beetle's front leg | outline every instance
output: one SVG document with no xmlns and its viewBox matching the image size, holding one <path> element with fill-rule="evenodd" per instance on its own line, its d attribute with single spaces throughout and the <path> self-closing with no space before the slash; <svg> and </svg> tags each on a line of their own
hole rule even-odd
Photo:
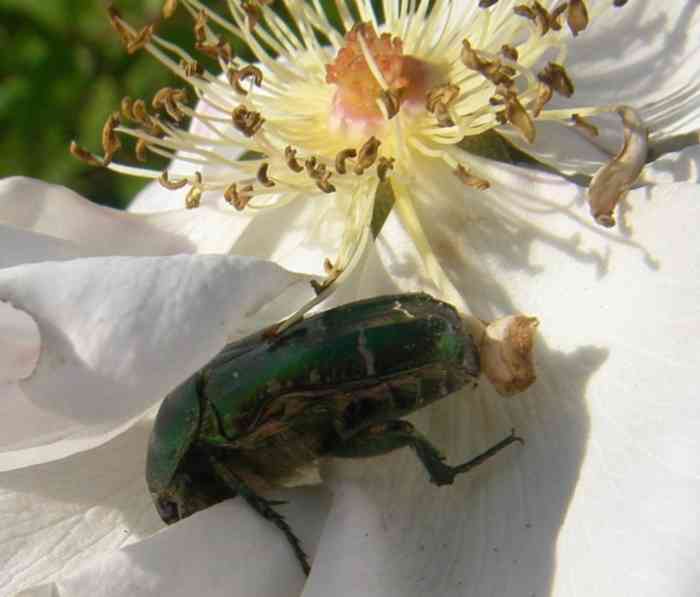
<svg viewBox="0 0 700 597">
<path fill-rule="evenodd" d="M 362 458 L 384 454 L 403 447 L 411 447 L 415 452 L 427 471 L 431 482 L 439 486 L 453 483 L 455 476 L 468 472 L 514 442 L 523 443 L 523 439 L 515 435 L 514 431 L 507 437 L 477 456 L 458 466 L 450 466 L 444 463 L 444 457 L 410 422 L 395 420 L 369 426 L 351 437 L 341 441 L 329 451 L 331 456 L 345 458 Z"/>
<path fill-rule="evenodd" d="M 269 500 L 259 495 L 249 486 L 226 466 L 211 456 L 210 461 L 212 467 L 220 479 L 233 491 L 245 499 L 252 508 L 262 516 L 276 525 L 284 534 L 292 548 L 304 574 L 308 576 L 310 569 L 307 556 L 302 547 L 300 542 L 283 516 L 271 506 L 282 503 Z"/>
</svg>

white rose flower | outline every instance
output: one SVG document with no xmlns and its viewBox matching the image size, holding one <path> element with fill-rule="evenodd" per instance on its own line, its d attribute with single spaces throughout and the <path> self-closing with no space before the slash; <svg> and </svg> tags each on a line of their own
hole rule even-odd
<svg viewBox="0 0 700 597">
<path fill-rule="evenodd" d="M 147 29 L 136 31 L 113 12 L 113 21 L 131 49 L 145 48 L 191 83 L 201 102 L 192 109 L 174 89 L 158 93 L 156 104 L 173 117 L 169 121 L 134 101 L 123 106 L 135 124 L 106 123 L 102 158 L 73 147 L 86 160 L 162 181 L 136 198 L 133 215 L 92 207 L 67 191 L 27 181 L 6 182 L 0 206 L 6 262 L 0 276 L 5 363 L 0 367 L 5 387 L 1 491 L 0 592 L 39 595 L 532 595 L 605 594 L 694 595 L 700 474 L 695 433 L 700 417 L 692 377 L 699 364 L 698 257 L 695 229 L 698 150 L 669 155 L 642 174 L 642 180 L 659 184 L 632 189 L 647 128 L 656 143 L 699 127 L 694 64 L 698 3 L 579 2 L 520 5 L 503 0 L 470 5 L 384 2 L 380 14 L 360 0 L 352 10 L 338 3 L 342 33 L 334 30 L 317 3 L 286 2 L 296 30 L 275 17 L 266 3 L 231 3 L 231 23 L 194 0 L 180 0 L 195 17 L 198 50 L 217 56 L 230 82 L 202 71 L 194 59 Z M 338 301 L 396 291 L 426 290 L 485 320 L 520 311 L 539 317 L 538 380 L 528 391 L 505 401 L 490 387 L 464 391 L 411 418 L 456 464 L 516 429 L 527 441 L 447 488 L 431 487 L 411 453 L 403 451 L 367 462 L 328 462 L 325 489 L 294 490 L 283 510 L 314 561 L 306 580 L 279 532 L 236 500 L 220 504 L 161 532 L 142 477 L 149 423 L 144 417 L 170 389 L 208 360 L 230 338 L 282 315 L 279 307 L 300 304 L 307 279 L 262 262 L 196 254 L 210 252 L 263 257 L 292 270 L 327 276 L 319 298 L 340 287 Z M 607 226 L 617 208 L 617 228 L 602 228 L 587 214 L 585 190 L 561 176 L 489 160 L 464 150 L 468 139 L 495 128 L 536 157 L 566 174 L 586 175 L 623 164 L 611 200 L 601 212 L 588 194 L 595 220 Z M 114 162 L 122 134 L 136 136 L 140 148 L 178 158 L 165 174 Z M 233 60 L 217 27 L 248 42 L 260 63 Z M 611 159 L 622 143 L 621 118 L 604 119 L 619 109 L 628 141 L 618 159 Z M 599 135 L 592 144 L 584 132 L 601 116 Z M 194 119 L 188 131 L 176 123 L 186 115 Z"/>
</svg>

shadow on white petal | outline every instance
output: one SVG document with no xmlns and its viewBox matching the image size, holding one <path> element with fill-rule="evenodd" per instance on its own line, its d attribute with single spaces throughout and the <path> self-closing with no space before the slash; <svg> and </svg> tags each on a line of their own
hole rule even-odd
<svg viewBox="0 0 700 597">
<path fill-rule="evenodd" d="M 31 375 L 35 368 L 39 358 L 41 343 L 41 338 L 38 325 L 29 314 L 12 306 L 12 304 L 4 301 L 0 301 L 0 356 L 0 384 L 21 380 Z"/>
<path fill-rule="evenodd" d="M 459 393 L 411 417 L 417 428 L 445 453 L 450 464 L 462 463 L 501 439 L 513 428 L 525 439 L 525 446 L 514 446 L 449 486 L 433 487 L 411 450 L 358 462 L 332 461 L 327 474 L 334 493 L 333 506 L 319 548 L 319 557 L 303 597 L 364 595 L 370 597 L 475 596 L 550 595 L 557 567 L 557 542 L 576 486 L 587 445 L 590 424 L 584 396 L 589 379 L 607 359 L 605 349 L 581 348 L 569 353 L 549 350 L 542 341 L 538 346 L 539 379 L 535 388 L 511 400 L 504 399 L 487 387 Z"/>
<path fill-rule="evenodd" d="M 696 145 L 675 153 L 666 154 L 647 166 L 643 172 L 643 178 L 644 182 L 655 184 L 671 183 L 676 182 L 700 182 L 700 145 Z"/>
<path fill-rule="evenodd" d="M 695 57 L 700 46 L 696 33 L 700 17 L 700 5 L 696 2 L 659 3 L 654 0 L 638 0 L 618 9 L 611 9 L 572 42 L 567 68 L 577 88 L 572 100 L 552 102 L 552 106 L 561 105 L 587 106 L 625 103 L 642 109 L 642 115 L 656 133 L 677 133 L 697 127 L 697 118 L 700 105 L 697 100 L 700 93 Z"/>
</svg>

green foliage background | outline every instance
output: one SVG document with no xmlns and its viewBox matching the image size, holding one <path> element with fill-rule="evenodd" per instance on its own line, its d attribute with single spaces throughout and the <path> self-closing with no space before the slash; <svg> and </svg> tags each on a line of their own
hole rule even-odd
<svg viewBox="0 0 700 597">
<path fill-rule="evenodd" d="M 166 85 L 181 85 L 167 70 L 145 52 L 128 55 L 110 24 L 104 0 L 0 0 L 0 144 L 0 176 L 24 175 L 67 186 L 101 204 L 123 208 L 144 184 L 143 180 L 115 174 L 107 170 L 87 166 L 69 155 L 69 142 L 74 139 L 90 150 L 101 153 L 100 133 L 107 116 L 117 108 L 123 96 L 151 98 L 155 91 Z M 140 27 L 159 18 L 162 0 L 114 0 L 115 4 L 130 23 Z M 186 12 L 181 9 L 159 30 L 169 39 L 186 47 L 192 46 L 192 22 Z M 225 4 L 223 0 L 207 2 L 213 8 L 225 12 Z"/>
</svg>

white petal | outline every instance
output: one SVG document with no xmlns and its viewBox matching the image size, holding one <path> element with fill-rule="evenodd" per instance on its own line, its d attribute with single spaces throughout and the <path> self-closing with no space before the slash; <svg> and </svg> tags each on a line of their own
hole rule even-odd
<svg viewBox="0 0 700 597">
<path fill-rule="evenodd" d="M 20 266 L 0 271 L 0 298 L 29 313 L 39 325 L 42 347 L 37 371 L 1 402 L 1 468 L 11 468 L 63 457 L 106 441 L 163 398 L 168 392 L 206 362 L 232 337 L 252 330 L 286 315 L 311 295 L 306 278 L 284 270 L 271 263 L 252 259 L 211 255 L 155 258 L 95 258 Z"/>
<path fill-rule="evenodd" d="M 56 596 L 91 597 L 97 594 L 128 597 L 165 595 L 181 597 L 203 594 L 213 597 L 251 596 L 262 597 L 290 597 L 301 593 L 305 580 L 298 563 L 291 555 L 291 550 L 278 529 L 253 511 L 241 500 L 235 499 L 222 503 L 195 515 L 141 542 L 93 559 L 70 574 L 62 576 L 53 583 L 22 593 L 23 597 L 39 595 L 51 589 Z M 323 520 L 322 510 L 312 511 L 312 507 L 323 508 L 323 501 L 307 491 L 303 501 L 306 505 L 306 518 L 288 517 L 302 540 L 320 533 L 320 524 Z"/>
<path fill-rule="evenodd" d="M 9 225 L 0 224 L 0 269 L 22 264 L 46 261 L 56 261 L 76 258 L 83 256 L 87 256 L 86 252 L 74 243 Z"/>
<path fill-rule="evenodd" d="M 24 588 L 40 584 L 68 572 L 101 552 L 116 549 L 150 534 L 162 526 L 147 490 L 143 473 L 150 425 L 142 421 L 124 434 L 100 447 L 63 460 L 3 473 L 0 477 L 0 594 L 11 595 Z"/>
<path fill-rule="evenodd" d="M 0 222 L 80 245 L 83 254 L 98 255 L 161 255 L 198 252 L 205 253 L 229 251 L 241 224 L 236 218 L 229 218 L 216 209 L 206 206 L 193 210 L 180 209 L 161 214 L 137 215 L 96 205 L 66 188 L 27 178 L 16 178 L 0 180 Z"/>
<path fill-rule="evenodd" d="M 485 387 L 450 398 L 414 416 L 417 427 L 447 453 L 449 463 L 461 462 L 499 440 L 514 426 L 527 442 L 523 448 L 515 446 L 451 487 L 434 489 L 409 450 L 363 463 L 334 463 L 331 477 L 335 500 L 305 596 L 324 595 L 543 595 L 618 594 L 669 595 L 694 595 L 697 567 L 694 555 L 700 549 L 695 510 L 700 497 L 697 430 L 700 412 L 695 393 L 695 373 L 700 365 L 699 250 L 693 234 L 699 211 L 696 185 L 669 185 L 631 191 L 622 229 L 612 233 L 583 225 L 567 210 L 555 208 L 576 196 L 544 175 L 523 173 L 511 188 L 495 188 L 502 201 L 494 204 L 495 193 L 486 193 L 480 206 L 426 200 L 423 222 L 447 270 L 476 314 L 486 317 L 514 310 L 540 316 L 542 336 L 538 351 L 539 380 L 527 393 L 507 401 Z M 410 261 L 408 247 L 392 236 L 380 252 L 396 272 L 420 269 L 415 256 Z M 508 200 L 514 208 L 507 218 L 497 219 L 498 209 Z M 513 171 L 506 168 L 492 179 L 504 181 Z M 528 227 L 515 219 L 517 213 L 534 223 Z M 445 185 L 431 195 L 445 198 Z"/>
<path fill-rule="evenodd" d="M 0 356 L 0 387 L 5 383 L 14 382 L 27 377 L 32 373 L 39 358 L 41 340 L 37 324 L 30 315 L 14 307 L 9 303 L 0 301 Z"/>
<path fill-rule="evenodd" d="M 144 470 L 150 423 L 142 421 L 124 434 L 99 447 L 63 460 L 2 474 L 0 486 L 0 594 L 11 595 L 25 589 L 24 595 L 125 595 L 196 595 L 205 590 L 207 595 L 292 595 L 299 592 L 304 581 L 299 566 L 280 531 L 253 511 L 241 500 L 231 500 L 200 513 L 149 538 L 141 540 L 162 527 L 145 485 Z M 305 488 L 280 494 L 289 504 L 278 507 L 287 517 L 309 554 L 313 556 L 329 501 L 325 492 L 317 488 Z"/>
</svg>

